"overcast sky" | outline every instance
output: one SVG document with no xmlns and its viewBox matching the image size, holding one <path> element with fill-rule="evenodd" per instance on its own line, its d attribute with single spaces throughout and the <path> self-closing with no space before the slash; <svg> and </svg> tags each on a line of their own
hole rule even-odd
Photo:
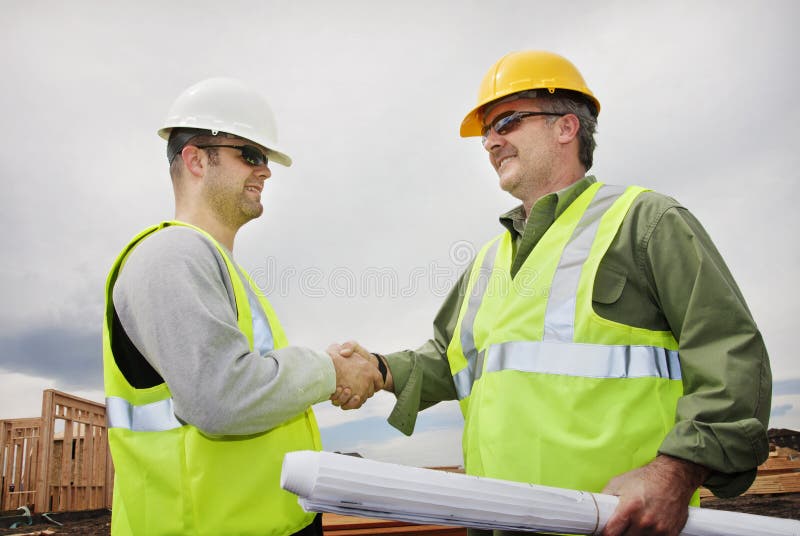
<svg viewBox="0 0 800 536">
<path fill-rule="evenodd" d="M 800 364 L 796 350 L 799 244 L 797 219 L 800 115 L 797 104 L 800 1 L 541 1 L 226 1 L 48 2 L 2 1 L 0 75 L 0 180 L 0 252 L 0 419 L 39 415 L 42 389 L 54 388 L 102 401 L 101 336 L 102 302 L 106 272 L 123 245 L 143 227 L 173 216 L 164 140 L 155 135 L 172 101 L 186 87 L 210 75 L 239 77 L 269 95 L 277 120 L 281 145 L 296 161 L 290 169 L 275 165 L 263 195 L 265 216 L 245 226 L 237 238 L 235 256 L 267 292 L 293 344 L 323 349 L 331 342 L 353 338 L 382 353 L 417 346 L 431 336 L 431 322 L 443 298 L 479 246 L 502 230 L 496 216 L 518 204 L 501 190 L 478 140 L 458 137 L 462 116 L 474 105 L 479 79 L 500 56 L 517 49 L 548 49 L 569 57 L 579 68 L 602 105 L 593 173 L 606 183 L 641 184 L 677 198 L 702 221 L 730 266 L 767 341 L 775 383 L 771 426 L 800 429 Z M 460 415 L 454 402 L 423 412 L 415 435 L 407 439 L 384 423 L 394 397 L 381 394 L 357 412 L 344 413 L 328 404 L 316 407 L 326 450 L 357 450 L 370 457 L 411 464 L 460 464 Z"/>
</svg>

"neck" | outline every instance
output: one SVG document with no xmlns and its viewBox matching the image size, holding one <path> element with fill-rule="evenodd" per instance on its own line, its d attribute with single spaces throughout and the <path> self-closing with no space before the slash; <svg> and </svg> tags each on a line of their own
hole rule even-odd
<svg viewBox="0 0 800 536">
<path fill-rule="evenodd" d="M 208 233 L 217 241 L 224 246 L 231 252 L 233 252 L 235 236 L 238 230 L 222 222 L 212 214 L 198 210 L 183 209 L 176 206 L 175 219 L 181 221 L 188 223 L 202 229 Z"/>
<path fill-rule="evenodd" d="M 526 219 L 530 214 L 532 208 L 538 200 L 545 196 L 559 191 L 570 186 L 583 178 L 586 171 L 581 165 L 579 168 L 568 170 L 541 184 L 535 185 L 525 195 L 517 197 L 522 201 Z"/>
</svg>

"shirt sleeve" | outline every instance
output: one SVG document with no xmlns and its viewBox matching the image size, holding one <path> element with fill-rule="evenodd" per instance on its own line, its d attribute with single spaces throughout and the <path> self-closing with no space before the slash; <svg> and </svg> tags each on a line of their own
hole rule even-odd
<svg viewBox="0 0 800 536">
<path fill-rule="evenodd" d="M 135 346 L 165 381 L 171 392 L 177 417 L 211 435 L 238 435 L 264 432 L 303 412 L 311 405 L 327 398 L 335 389 L 335 371 L 327 353 L 299 347 L 285 347 L 262 355 L 249 349 L 249 342 L 238 327 L 235 301 L 227 268 L 216 247 L 199 234 L 188 228 L 169 227 L 147 238 L 130 254 L 114 286 L 113 300 L 122 325 Z"/>
<path fill-rule="evenodd" d="M 755 478 L 756 467 L 767 458 L 769 449 L 767 435 L 771 395 L 771 375 L 767 353 L 763 340 L 740 291 L 722 258 L 705 230 L 690 212 L 678 205 L 666 209 L 640 244 L 642 266 L 653 286 L 655 296 L 678 342 L 684 393 L 678 402 L 675 426 L 662 443 L 659 452 L 698 463 L 712 469 L 713 474 L 704 485 L 722 497 L 738 495 L 746 490 Z"/>
<path fill-rule="evenodd" d="M 469 265 L 443 303 L 433 322 L 434 337 L 415 350 L 405 350 L 385 355 L 392 376 L 397 402 L 388 419 L 388 423 L 407 435 L 412 435 L 418 412 L 423 410 L 441 401 L 453 400 L 457 397 L 447 357 L 447 349 L 455 329 L 472 266 Z"/>
</svg>

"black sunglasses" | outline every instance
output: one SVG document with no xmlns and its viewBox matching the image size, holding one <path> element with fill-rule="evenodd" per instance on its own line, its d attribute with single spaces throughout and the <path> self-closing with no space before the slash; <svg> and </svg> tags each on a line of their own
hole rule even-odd
<svg viewBox="0 0 800 536">
<path fill-rule="evenodd" d="M 482 141 L 485 142 L 490 130 L 494 130 L 499 135 L 504 135 L 517 129 L 524 118 L 535 116 L 563 116 L 566 114 L 551 112 L 527 111 L 513 111 L 506 114 L 503 114 L 496 118 L 489 124 L 484 126 L 482 130 Z"/>
<path fill-rule="evenodd" d="M 257 147 L 250 145 L 223 145 L 212 144 L 208 145 L 194 145 L 197 147 L 202 149 L 216 147 L 223 147 L 235 149 L 241 152 L 241 157 L 250 165 L 255 167 L 268 165 L 268 157 Z"/>
</svg>

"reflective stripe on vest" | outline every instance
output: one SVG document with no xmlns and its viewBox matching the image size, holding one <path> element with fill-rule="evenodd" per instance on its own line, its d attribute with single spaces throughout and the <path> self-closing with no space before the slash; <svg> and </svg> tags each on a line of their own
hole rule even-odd
<svg viewBox="0 0 800 536">
<path fill-rule="evenodd" d="M 253 346 L 262 356 L 274 349 L 274 340 L 271 327 L 264 311 L 250 285 L 246 284 L 244 286 L 246 291 L 251 313 L 253 330 Z M 246 281 L 245 277 L 240 274 L 243 280 Z"/>
<path fill-rule="evenodd" d="M 596 378 L 631 378 L 652 377 L 675 380 L 682 379 L 677 351 L 647 346 L 611 346 L 545 341 L 515 341 L 492 345 L 489 349 L 485 369 L 486 373 L 505 370 Z"/>
<path fill-rule="evenodd" d="M 562 254 L 552 281 L 544 321 L 544 340 L 573 341 L 576 300 L 576 296 L 582 269 L 593 243 L 603 215 L 624 192 L 626 187 L 602 185 L 583 214 Z"/>
<path fill-rule="evenodd" d="M 461 346 L 469 365 L 452 376 L 459 401 L 469 397 L 473 386 L 484 370 L 488 373 L 507 369 L 522 371 L 600 378 L 618 378 L 651 377 L 680 380 L 681 374 L 678 351 L 649 346 L 616 346 L 574 343 L 576 296 L 583 267 L 591 249 L 603 216 L 625 191 L 627 187 L 601 185 L 579 221 L 562 253 L 551 284 L 544 320 L 543 341 L 516 341 L 493 345 L 488 350 L 487 364 L 482 363 L 487 351 L 478 352 L 474 338 L 475 320 L 482 303 L 495 260 L 499 239 L 494 242 L 484 257 L 461 324 Z"/>
<path fill-rule="evenodd" d="M 453 376 L 457 392 L 460 399 L 469 395 L 473 384 L 482 369 L 476 346 L 474 338 L 474 328 L 475 318 L 489 282 L 499 241 L 495 241 L 486 253 L 483 259 L 476 282 L 469 298 L 468 306 L 463 321 L 460 335 L 463 353 L 468 363 L 466 367 Z"/>
<path fill-rule="evenodd" d="M 121 397 L 106 397 L 106 404 L 107 422 L 109 428 L 121 428 L 137 432 L 148 432 L 163 431 L 178 428 L 184 425 L 174 415 L 173 399 L 169 398 L 148 404 L 135 406 Z"/>
</svg>

